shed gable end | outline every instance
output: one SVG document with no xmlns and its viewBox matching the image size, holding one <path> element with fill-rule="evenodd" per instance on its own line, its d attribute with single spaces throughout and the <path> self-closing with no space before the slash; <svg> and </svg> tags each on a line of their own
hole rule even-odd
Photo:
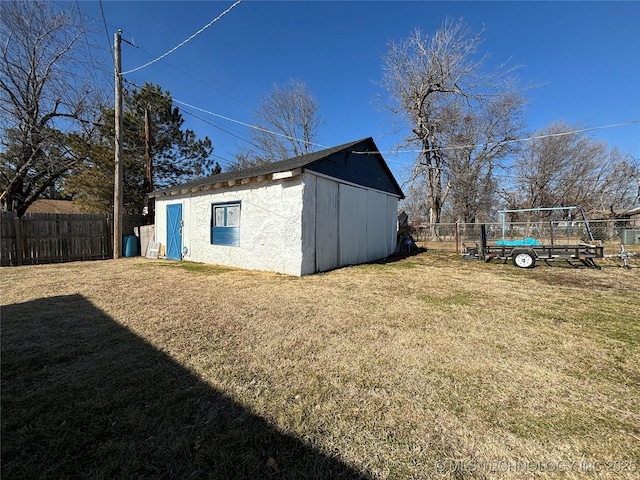
<svg viewBox="0 0 640 480">
<path fill-rule="evenodd" d="M 305 169 L 358 185 L 397 195 L 403 195 L 379 153 L 372 153 L 378 151 L 374 144 L 363 141 L 350 148 L 332 154 L 308 165 Z"/>
</svg>

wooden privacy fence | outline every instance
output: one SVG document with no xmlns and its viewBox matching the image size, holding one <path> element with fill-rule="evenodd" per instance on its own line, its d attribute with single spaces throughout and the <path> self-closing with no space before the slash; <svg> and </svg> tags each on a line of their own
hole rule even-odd
<svg viewBox="0 0 640 480">
<path fill-rule="evenodd" d="M 113 258 L 113 215 L 95 214 L 27 214 L 21 218 L 16 217 L 13 212 L 0 212 L 0 266 L 39 264 L 87 260 L 99 260 Z M 133 226 L 144 223 L 142 216 L 125 217 L 123 232 L 133 233 Z"/>
</svg>

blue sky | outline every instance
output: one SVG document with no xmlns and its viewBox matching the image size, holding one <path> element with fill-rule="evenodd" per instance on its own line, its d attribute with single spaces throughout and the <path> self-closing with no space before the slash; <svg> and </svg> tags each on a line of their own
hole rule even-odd
<svg viewBox="0 0 640 480">
<path fill-rule="evenodd" d="M 245 0 L 217 22 L 163 60 L 125 76 L 126 80 L 142 85 L 145 81 L 159 84 L 177 100 L 246 124 L 253 123 L 253 108 L 257 100 L 269 92 L 274 84 L 281 85 L 291 79 L 303 80 L 315 98 L 324 122 L 317 142 L 330 147 L 371 135 L 382 152 L 392 151 L 401 139 L 388 113 L 376 105 L 376 96 L 387 94 L 378 84 L 382 77 L 381 61 L 390 40 L 401 41 L 416 27 L 428 34 L 434 32 L 445 18 L 463 18 L 473 31 L 485 28 L 483 49 L 491 53 L 493 62 L 508 60 L 522 67 L 516 73 L 522 84 L 540 85 L 526 94 L 530 101 L 526 117 L 529 132 L 559 121 L 581 124 L 586 129 L 640 120 L 640 2 L 539 2 L 315 1 L 267 1 Z M 136 45 L 122 44 L 123 72 L 143 65 L 178 45 L 232 5 L 235 1 L 102 1 L 110 41 L 117 28 L 123 29 L 123 39 Z M 248 127 L 179 105 L 184 112 L 190 111 L 205 119 L 206 123 L 186 114 L 187 125 L 201 137 L 209 135 L 215 148 L 214 154 L 223 168 L 249 137 Z M 591 131 L 592 136 L 640 157 L 640 123 Z M 399 181 L 404 181 L 406 169 L 415 158 L 415 153 L 383 154 Z M 81 1 L 78 7 L 95 20 L 98 32 L 105 31 L 99 1 Z M 107 32 L 97 39 L 104 46 L 103 61 L 109 64 Z"/>
</svg>

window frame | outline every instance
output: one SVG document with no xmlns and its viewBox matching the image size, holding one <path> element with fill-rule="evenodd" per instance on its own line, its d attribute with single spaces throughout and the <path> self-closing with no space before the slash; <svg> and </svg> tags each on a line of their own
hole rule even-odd
<svg viewBox="0 0 640 480">
<path fill-rule="evenodd" d="M 211 204 L 210 239 L 211 245 L 228 246 L 240 246 L 240 240 L 241 214 L 242 209 L 241 205 L 241 201 L 229 201 L 225 202 L 216 202 Z M 229 226 L 230 217 L 229 212 L 230 209 L 237 209 L 237 213 L 235 221 Z M 223 225 L 218 225 L 218 215 L 222 208 Z"/>
</svg>

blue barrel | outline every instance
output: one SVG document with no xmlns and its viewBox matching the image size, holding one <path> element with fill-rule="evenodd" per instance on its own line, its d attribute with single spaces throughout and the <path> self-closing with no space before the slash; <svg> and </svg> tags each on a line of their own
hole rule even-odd
<svg viewBox="0 0 640 480">
<path fill-rule="evenodd" d="M 138 256 L 139 254 L 138 242 L 138 238 L 134 235 L 124 236 L 123 243 L 123 249 L 125 257 L 131 257 Z"/>
</svg>

